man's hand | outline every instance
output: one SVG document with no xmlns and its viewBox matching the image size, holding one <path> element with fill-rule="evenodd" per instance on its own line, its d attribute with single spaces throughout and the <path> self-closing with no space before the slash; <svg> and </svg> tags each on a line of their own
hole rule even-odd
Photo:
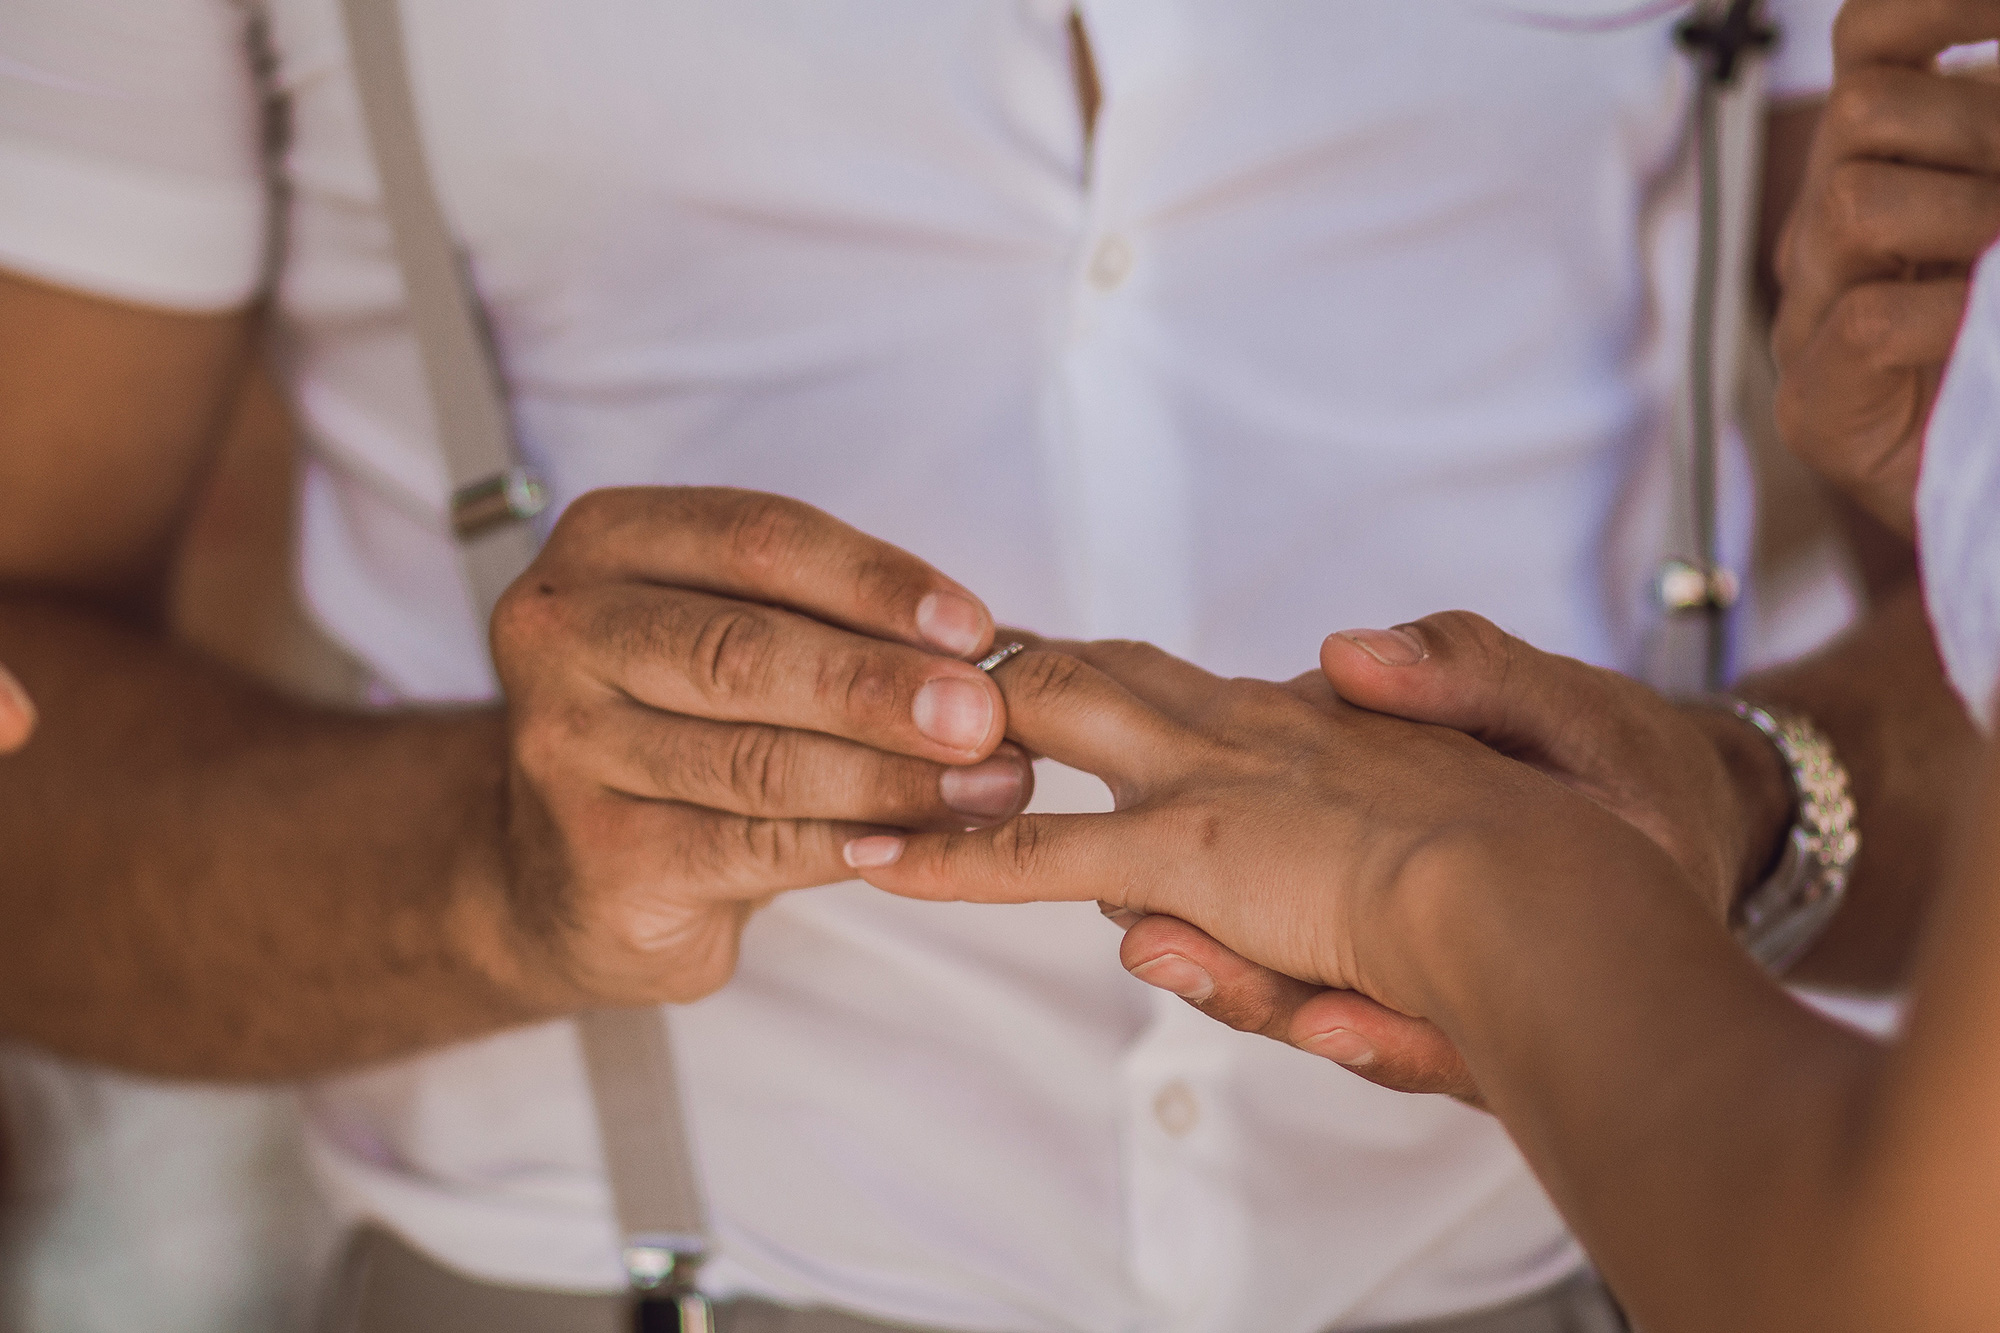
<svg viewBox="0 0 2000 1333">
<path fill-rule="evenodd" d="M 507 706 L 354 714 L 282 695 L 168 638 L 165 575 L 211 473 L 253 343 L 248 313 L 199 316 L 144 310 L 0 275 L 0 658 L 27 684 L 41 714 L 35 742 L 0 765 L 0 843 L 8 850 L 0 922 L 0 1032 L 67 1055 L 175 1077 L 297 1078 L 378 1061 L 597 1006 L 694 997 L 720 984 L 733 964 L 738 925 L 758 901 L 789 888 L 847 878 L 838 847 L 855 830 L 968 826 L 1016 810 L 1028 795 L 1024 758 L 997 748 L 1004 725 L 1000 695 L 965 658 L 985 648 L 991 622 L 975 599 L 922 563 L 799 505 L 727 491 L 637 491 L 585 497 L 502 607 L 494 639 Z"/>
<path fill-rule="evenodd" d="M 0 666 L 0 754 L 12 753 L 25 745 L 33 731 L 35 723 L 35 712 L 32 702 L 20 684 L 4 666 Z"/>
<path fill-rule="evenodd" d="M 1940 73 L 1935 59 L 1943 49 L 2000 37 L 2000 3 L 1984 0 L 1947 4 L 1888 0 L 1850 0 L 1835 30 L 1837 76 L 1797 207 L 1781 247 L 1782 299 L 1773 343 L 1781 375 L 1776 402 L 1780 427 L 1789 447 L 1896 531 L 1909 535 L 1922 438 L 1965 309 L 1970 269 L 2000 234 L 2000 86 L 1985 78 Z"/>
<path fill-rule="evenodd" d="M 534 988 L 549 971 L 583 1003 L 689 1001 L 720 987 L 733 971 L 740 929 L 753 909 L 779 892 L 848 879 L 841 846 L 872 830 L 960 828 L 1003 820 L 1020 810 L 1031 794 L 1031 766 L 1015 747 L 1001 747 L 1007 719 L 999 689 L 968 661 L 989 648 L 994 625 L 979 601 L 921 561 L 796 501 L 728 489 L 652 488 L 595 492 L 572 504 L 533 566 L 510 589 L 495 613 L 492 646 L 507 698 L 510 746 L 502 919 L 517 983 Z"/>
</svg>

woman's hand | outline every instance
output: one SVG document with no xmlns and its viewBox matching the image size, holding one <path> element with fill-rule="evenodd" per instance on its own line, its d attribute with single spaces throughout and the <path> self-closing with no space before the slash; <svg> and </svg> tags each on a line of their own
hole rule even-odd
<svg viewBox="0 0 2000 1333">
<path fill-rule="evenodd" d="M 1101 900 L 1112 912 L 1175 917 L 1199 927 L 1229 950 L 1310 987 L 1358 990 L 1406 1014 L 1424 1015 L 1430 962 L 1410 950 L 1459 892 L 1503 891 L 1553 846 L 1564 862 L 1600 854 L 1614 863 L 1636 844 L 1657 859 L 1642 837 L 1591 801 L 1458 731 L 1393 719 L 1342 703 L 1319 672 L 1285 685 L 1221 679 L 1142 644 L 1089 644 L 1031 650 L 995 672 L 1008 704 L 1010 735 L 1028 748 L 1103 777 L 1118 805 L 1109 815 L 1023 816 L 997 828 L 966 833 L 863 837 L 847 845 L 848 860 L 871 884 L 909 897 L 969 901 Z M 1470 883 L 1460 868 L 1491 867 L 1492 883 Z M 1172 988 L 1203 1004 L 1199 986 Z M 1267 1024 L 1259 1028 L 1289 1041 L 1294 1034 Z"/>
<path fill-rule="evenodd" d="M 1356 630 L 1329 636 L 1321 650 L 1321 666 L 1339 698 L 1390 716 L 1451 727 L 1587 796 L 1645 833 L 1680 864 L 1709 913 L 1725 921 L 1742 892 L 1760 882 L 1780 847 L 1791 818 L 1788 775 L 1761 734 L 1720 709 L 1676 704 L 1628 677 L 1533 648 L 1475 615 L 1451 611 L 1388 631 Z M 1238 958 L 1183 921 L 1126 914 L 1114 918 L 1131 929 L 1120 957 L 1143 981 L 1200 995 L 1203 1012 L 1241 1030 L 1261 1032 L 1334 1060 L 1376 1083 L 1407 1093 L 1446 1093 L 1477 1103 L 1477 1091 L 1459 1054 L 1434 1025 L 1389 1011 L 1356 993 L 1307 986 Z"/>
<path fill-rule="evenodd" d="M 0 754 L 11 753 L 25 745 L 34 729 L 37 716 L 32 702 L 18 681 L 4 666 L 0 666 Z"/>
</svg>

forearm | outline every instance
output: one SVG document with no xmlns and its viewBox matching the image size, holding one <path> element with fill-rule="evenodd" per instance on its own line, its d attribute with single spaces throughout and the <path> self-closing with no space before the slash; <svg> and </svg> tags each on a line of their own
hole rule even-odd
<svg viewBox="0 0 2000 1333">
<path fill-rule="evenodd" d="M 375 1060 L 540 1017 L 559 1006 L 512 976 L 498 852 L 505 774 L 502 724 L 491 709 L 384 718 L 348 715 L 289 702 L 155 635 L 69 603 L 11 595 L 0 601 L 0 650 L 42 706 L 43 731 L 24 753 L 0 766 L 0 844 L 7 848 L 5 893 L 0 895 L 0 1031 L 79 1057 L 167 1075 L 245 1078 L 297 1076 Z"/>
<path fill-rule="evenodd" d="M 1535 879 L 1446 867 L 1465 890 L 1409 930 L 1412 975 L 1422 967 L 1422 1003 L 1462 1050 L 1479 1085 L 1584 1243 L 1650 1333 L 1859 1329 L 1829 1259 L 1854 1207 L 1848 1184 L 1851 1146 L 1882 1056 L 1869 1042 L 1813 1016 L 1762 978 L 1649 847 L 1606 857 L 1584 840 L 1550 837 L 1547 845 L 1497 864 L 1535 865 Z"/>
<path fill-rule="evenodd" d="M 1891 990 L 1908 982 L 1918 931 L 1942 876 L 1953 815 L 1978 771 L 1979 738 L 1942 672 L 1917 585 L 1911 580 L 1884 594 L 1851 632 L 1816 657 L 1746 681 L 1739 692 L 1758 702 L 1804 713 L 1826 732 L 1852 776 L 1862 841 L 1846 903 L 1819 944 L 1793 973 L 1794 980 L 1855 989 Z"/>
</svg>

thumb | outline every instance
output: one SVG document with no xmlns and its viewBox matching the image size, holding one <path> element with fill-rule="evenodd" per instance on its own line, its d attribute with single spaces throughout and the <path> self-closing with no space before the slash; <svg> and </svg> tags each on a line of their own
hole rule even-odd
<svg viewBox="0 0 2000 1333">
<path fill-rule="evenodd" d="M 1570 768 L 1568 742 L 1581 718 L 1619 716 L 1612 694 L 1622 684 L 1617 677 L 1574 660 L 1542 652 L 1473 613 L 1454 610 L 1387 630 L 1346 630 L 1328 637 L 1321 649 L 1321 667 L 1337 693 L 1349 703 L 1378 712 L 1462 731 L 1500 752 L 1537 765 Z"/>
</svg>

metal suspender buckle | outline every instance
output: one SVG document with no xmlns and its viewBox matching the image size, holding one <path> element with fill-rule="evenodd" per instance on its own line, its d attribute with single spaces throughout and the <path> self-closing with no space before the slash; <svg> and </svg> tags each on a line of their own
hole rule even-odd
<svg viewBox="0 0 2000 1333">
<path fill-rule="evenodd" d="M 684 1235 L 643 1235 L 630 1238 L 622 1254 L 633 1297 L 632 1333 L 715 1333 L 713 1310 L 706 1298 L 695 1288 L 696 1276 L 707 1255 L 702 1238 Z"/>
<path fill-rule="evenodd" d="M 1711 76 L 1717 85 L 1728 88 L 1734 81 L 1736 70 L 1746 52 L 1765 52 L 1775 45 L 1779 35 L 1776 29 L 1761 19 L 1758 0 L 1734 0 L 1718 20 L 1697 16 L 1684 21 L 1676 31 L 1677 40 L 1685 50 L 1706 56 Z"/>
<path fill-rule="evenodd" d="M 1669 559 L 1662 564 L 1657 574 L 1654 592 L 1662 608 L 1673 615 L 1730 611 L 1740 599 L 1741 583 L 1735 572 L 1724 566 L 1703 566 L 1681 559 Z"/>
<path fill-rule="evenodd" d="M 506 525 L 531 519 L 547 507 L 547 492 L 541 481 L 523 467 L 514 467 L 461 488 L 454 493 L 451 502 L 451 516 L 455 533 L 461 541 L 469 541 Z"/>
</svg>

